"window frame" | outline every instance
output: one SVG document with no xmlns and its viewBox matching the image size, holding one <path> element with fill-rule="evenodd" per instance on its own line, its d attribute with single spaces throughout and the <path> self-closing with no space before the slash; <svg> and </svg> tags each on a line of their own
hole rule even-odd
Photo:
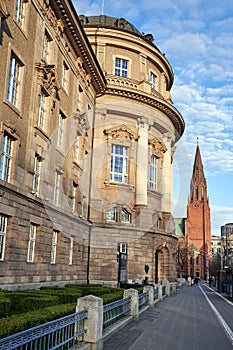
<svg viewBox="0 0 233 350">
<path fill-rule="evenodd" d="M 7 233 L 8 221 L 8 217 L 6 215 L 2 214 L 0 214 L 0 261 L 4 261 L 5 255 L 6 237 Z"/>
<path fill-rule="evenodd" d="M 8 74 L 7 83 L 6 100 L 12 104 L 14 106 L 19 109 L 20 101 L 20 96 L 22 85 L 22 73 L 23 65 L 21 61 L 13 51 L 12 51 L 10 56 Z"/>
<path fill-rule="evenodd" d="M 53 265 L 56 264 L 57 251 L 58 231 L 54 230 L 53 231 L 52 237 L 51 254 L 51 259 L 50 263 Z"/>
<path fill-rule="evenodd" d="M 62 78 L 61 80 L 63 89 L 67 92 L 68 91 L 69 75 L 69 68 L 66 62 L 64 61 L 63 60 L 62 69 Z"/>
<path fill-rule="evenodd" d="M 60 189 L 61 177 L 62 173 L 57 169 L 55 171 L 54 188 L 53 204 L 56 206 L 60 205 L 59 204 L 60 194 Z"/>
<path fill-rule="evenodd" d="M 155 90 L 156 88 L 156 86 L 157 76 L 154 72 L 150 71 L 150 82 L 151 88 Z"/>
<path fill-rule="evenodd" d="M 73 255 L 74 241 L 73 237 L 70 237 L 70 241 L 69 252 L 69 265 L 73 265 Z"/>
<path fill-rule="evenodd" d="M 128 156 L 129 151 L 129 147 L 117 144 L 113 144 L 111 145 L 110 166 L 110 182 L 117 183 L 128 184 L 128 173 L 129 163 L 128 165 L 129 159 L 129 154 Z M 122 149 L 122 154 L 116 152 L 116 151 Z M 120 169 L 121 167 L 122 171 L 116 171 L 116 168 Z"/>
<path fill-rule="evenodd" d="M 41 164 L 42 160 L 40 156 L 37 154 L 35 154 L 34 163 L 34 167 L 33 172 L 34 170 L 33 179 L 32 188 L 33 192 L 38 195 L 39 194 L 40 186 L 41 168 Z"/>
<path fill-rule="evenodd" d="M 27 259 L 27 263 L 34 263 L 35 255 L 35 248 L 37 232 L 37 225 L 33 223 L 30 223 L 29 234 L 28 246 Z"/>
<path fill-rule="evenodd" d="M 129 76 L 129 60 L 128 60 L 124 58 L 119 57 L 115 57 L 114 66 L 114 75 L 117 76 L 124 78 L 128 78 Z M 123 66 L 126 65 L 126 67 Z"/>
<path fill-rule="evenodd" d="M 60 149 L 62 149 L 64 137 L 65 129 L 65 120 L 66 118 L 64 114 L 60 111 L 59 112 L 58 121 L 58 125 L 57 142 L 57 147 Z"/>
<path fill-rule="evenodd" d="M 20 27 L 24 29 L 25 28 L 26 20 L 26 1 L 24 0 L 16 0 L 15 3 L 15 7 L 14 18 L 16 22 L 17 22 Z"/>
<path fill-rule="evenodd" d="M 47 97 L 48 97 L 43 89 L 41 89 L 39 96 L 38 110 L 37 125 L 38 128 L 44 131 L 46 130 L 46 125 L 47 103 Z"/>
<path fill-rule="evenodd" d="M 152 191 L 157 191 L 158 177 L 158 157 L 156 155 L 152 154 L 150 156 L 149 173 L 149 189 Z M 152 172 L 153 169 L 153 174 Z"/>
<path fill-rule="evenodd" d="M 1 150 L 0 169 L 0 177 L 3 181 L 10 182 L 11 176 L 12 165 L 13 153 L 14 144 L 15 140 L 9 133 L 5 132 L 4 133 L 2 139 L 1 146 Z M 8 140 L 7 141 L 7 142 L 4 141 Z"/>
</svg>

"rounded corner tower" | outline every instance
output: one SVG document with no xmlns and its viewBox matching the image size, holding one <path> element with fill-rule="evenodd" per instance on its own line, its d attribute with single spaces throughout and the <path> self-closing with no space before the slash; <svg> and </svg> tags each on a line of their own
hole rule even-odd
<svg viewBox="0 0 233 350">
<path fill-rule="evenodd" d="M 90 278 L 92 282 L 99 281 L 120 282 L 124 280 L 140 281 L 145 277 L 145 265 L 149 265 L 148 278 L 155 283 L 166 280 L 176 281 L 176 254 L 177 240 L 173 220 L 173 157 L 176 143 L 184 132 L 184 121 L 180 113 L 173 105 L 170 91 L 174 80 L 174 75 L 171 67 L 165 56 L 153 43 L 154 37 L 150 34 L 143 34 L 125 19 L 106 16 L 88 16 L 80 15 L 79 20 L 82 25 L 106 79 L 106 87 L 104 93 L 97 95 L 93 135 L 92 168 L 92 183 L 90 207 L 90 218 L 92 225 L 90 247 Z M 120 263 L 123 255 L 126 262 Z"/>
</svg>

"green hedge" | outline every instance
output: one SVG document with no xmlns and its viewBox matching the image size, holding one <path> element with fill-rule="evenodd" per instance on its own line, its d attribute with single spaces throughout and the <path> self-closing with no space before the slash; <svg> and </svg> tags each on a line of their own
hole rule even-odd
<svg viewBox="0 0 233 350">
<path fill-rule="evenodd" d="M 10 317 L 2 318 L 0 320 L 0 339 L 8 336 L 22 331 L 36 326 L 65 316 L 71 314 L 75 312 L 75 304 L 67 304 L 63 305 L 53 306 L 49 307 L 35 311 L 33 311 L 18 315 L 14 315 Z"/>
<path fill-rule="evenodd" d="M 71 285 L 69 284 L 62 288 L 60 287 L 43 287 L 39 290 L 9 291 L 0 290 L 0 338 L 28 329 L 75 312 L 77 298 L 88 295 L 94 295 L 103 298 L 103 305 L 123 298 L 124 289 L 120 288 L 116 288 L 104 287 L 100 285 Z"/>
</svg>

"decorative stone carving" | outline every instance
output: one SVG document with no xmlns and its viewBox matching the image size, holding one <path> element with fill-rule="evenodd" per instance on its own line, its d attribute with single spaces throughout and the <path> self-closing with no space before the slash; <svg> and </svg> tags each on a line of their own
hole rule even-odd
<svg viewBox="0 0 233 350">
<path fill-rule="evenodd" d="M 110 137 L 115 139 L 120 138 L 118 139 L 136 140 L 138 139 L 138 137 L 136 133 L 135 133 L 126 126 L 123 124 L 121 125 L 113 128 L 107 129 L 104 130 L 104 134 L 108 136 L 106 137 Z"/>
<path fill-rule="evenodd" d="M 60 87 L 58 83 L 57 74 L 56 68 L 55 65 L 46 65 L 39 63 L 40 64 L 36 64 L 36 68 L 39 73 L 39 83 L 46 91 L 49 95 L 53 95 L 56 96 L 56 94 Z"/>
<path fill-rule="evenodd" d="M 156 156 L 159 156 L 157 157 L 162 158 L 164 153 L 168 150 L 167 149 L 166 147 L 161 140 L 157 139 L 151 139 L 153 140 L 149 140 L 149 143 L 152 147 L 152 149 Z"/>
</svg>

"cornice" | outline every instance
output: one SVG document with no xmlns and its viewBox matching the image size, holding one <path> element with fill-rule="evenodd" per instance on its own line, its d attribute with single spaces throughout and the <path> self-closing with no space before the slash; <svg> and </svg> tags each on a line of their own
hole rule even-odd
<svg viewBox="0 0 233 350">
<path fill-rule="evenodd" d="M 66 33 L 70 39 L 73 44 L 76 51 L 78 55 L 83 57 L 83 64 L 86 70 L 90 73 L 93 78 L 93 84 L 98 94 L 102 93 L 104 90 L 106 82 L 102 71 L 89 42 L 85 33 L 82 27 L 79 22 L 79 20 L 71 1 L 69 0 L 54 0 L 51 4 L 56 14 L 56 16 L 62 20 Z M 44 0 L 41 4 L 45 13 L 50 10 L 50 5 L 48 0 Z M 49 17 L 52 22 L 51 13 Z"/>
<path fill-rule="evenodd" d="M 183 118 L 176 108 L 169 104 L 164 100 L 160 100 L 155 97 L 153 97 L 134 91 L 120 89 L 112 87 L 107 87 L 104 94 L 122 96 L 120 97 L 128 98 L 132 100 L 136 100 L 151 106 L 159 110 L 163 113 L 170 119 L 174 126 L 177 132 L 176 137 L 176 141 L 180 140 L 179 139 L 182 135 L 184 131 L 185 124 Z"/>
</svg>

